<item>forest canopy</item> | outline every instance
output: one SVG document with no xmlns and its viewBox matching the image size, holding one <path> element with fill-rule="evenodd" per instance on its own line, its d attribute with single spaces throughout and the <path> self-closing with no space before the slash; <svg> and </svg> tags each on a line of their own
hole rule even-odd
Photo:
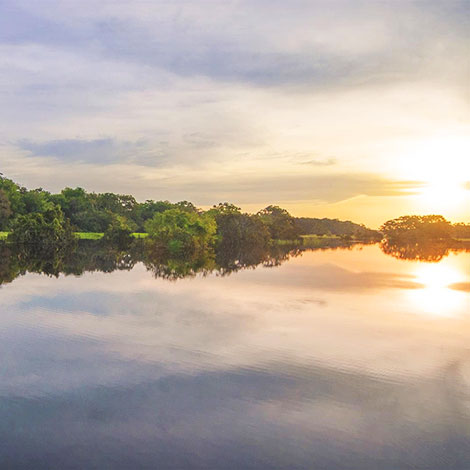
<svg viewBox="0 0 470 470">
<path fill-rule="evenodd" d="M 425 239 L 470 238 L 470 225 L 462 224 L 453 225 L 442 216 L 406 216 L 386 222 L 379 231 L 352 222 L 323 218 L 295 218 L 280 206 L 270 205 L 255 214 L 244 213 L 236 205 L 226 202 L 220 203 L 207 210 L 202 210 L 189 201 L 171 202 L 167 200 L 138 202 L 132 195 L 88 192 L 82 188 L 66 188 L 56 195 L 41 188 L 29 190 L 0 174 L 0 231 L 9 232 L 9 240 L 23 243 L 38 243 L 58 241 L 62 244 L 68 243 L 73 232 L 89 232 L 104 234 L 104 241 L 125 245 L 135 233 L 143 233 L 156 246 L 174 253 L 183 254 L 216 246 L 238 251 L 242 248 L 264 246 L 275 240 L 295 241 L 304 236 L 336 237 L 348 240 L 379 240 L 383 238 L 407 242 Z"/>
<path fill-rule="evenodd" d="M 179 218 L 196 219 L 203 214 L 216 220 L 216 235 L 234 238 L 233 231 L 237 234 L 237 240 L 243 240 L 248 243 L 257 240 L 275 239 L 290 240 L 298 239 L 300 235 L 313 234 L 322 235 L 367 237 L 377 236 L 378 232 L 354 223 L 328 219 L 293 218 L 285 209 L 271 205 L 255 214 L 244 214 L 239 207 L 227 202 L 221 203 L 204 212 L 189 201 L 171 202 L 167 200 L 138 202 L 132 195 L 88 192 L 82 188 L 66 188 L 56 195 L 41 188 L 30 190 L 0 175 L 0 230 L 9 231 L 14 225 L 18 217 L 30 214 L 41 214 L 58 207 L 74 231 L 104 233 L 112 229 L 116 233 L 116 227 L 121 227 L 127 231 L 144 233 L 150 231 L 155 234 L 157 224 L 173 223 L 177 213 Z M 166 216 L 161 215 L 168 212 Z"/>
</svg>

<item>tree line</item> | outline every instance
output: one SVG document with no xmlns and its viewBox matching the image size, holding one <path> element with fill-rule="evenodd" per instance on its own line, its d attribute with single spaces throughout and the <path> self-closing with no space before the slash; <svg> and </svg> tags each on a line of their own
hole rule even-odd
<svg viewBox="0 0 470 470">
<path fill-rule="evenodd" d="M 380 230 L 386 240 L 391 242 L 416 243 L 423 241 L 440 241 L 464 239 L 470 240 L 470 224 L 459 223 L 453 224 L 441 215 L 427 215 L 423 216 L 415 215 L 409 216 L 409 215 L 390 220 L 381 226 Z"/>
<path fill-rule="evenodd" d="M 82 188 L 66 188 L 56 195 L 41 188 L 30 190 L 0 175 L 0 231 L 9 231 L 9 240 L 24 244 L 31 243 L 51 245 L 59 249 L 72 241 L 74 232 L 93 232 L 104 233 L 105 240 L 122 245 L 129 241 L 133 233 L 146 233 L 156 247 L 175 253 L 185 254 L 206 249 L 216 244 L 232 251 L 236 249 L 267 245 L 274 240 L 298 240 L 301 235 L 310 234 L 342 236 L 346 238 L 377 236 L 377 232 L 356 224 L 328 219 L 293 218 L 285 209 L 271 205 L 255 214 L 244 213 L 234 204 L 224 202 L 204 211 L 187 201 L 176 202 L 147 200 L 139 203 L 132 195 L 88 192 Z"/>
<path fill-rule="evenodd" d="M 9 240 L 21 244 L 34 244 L 59 250 L 64 249 L 75 240 L 74 232 L 93 232 L 104 233 L 104 241 L 123 247 L 132 240 L 133 233 L 146 233 L 154 249 L 167 251 L 173 254 L 186 255 L 216 246 L 231 251 L 269 245 L 274 240 L 294 241 L 305 235 L 330 236 L 350 240 L 381 240 L 385 238 L 391 243 L 412 243 L 423 240 L 470 239 L 470 224 L 452 224 L 441 216 L 406 216 L 386 222 L 379 231 L 348 221 L 341 221 L 334 219 L 296 218 L 283 208 L 271 205 L 254 214 L 243 213 L 239 207 L 227 202 L 220 203 L 207 210 L 201 210 L 189 201 L 176 202 L 147 200 L 139 203 L 132 195 L 88 192 L 81 188 L 65 188 L 60 193 L 54 194 L 40 188 L 31 190 L 21 186 L 0 174 L 0 231 L 7 231 Z"/>
</svg>

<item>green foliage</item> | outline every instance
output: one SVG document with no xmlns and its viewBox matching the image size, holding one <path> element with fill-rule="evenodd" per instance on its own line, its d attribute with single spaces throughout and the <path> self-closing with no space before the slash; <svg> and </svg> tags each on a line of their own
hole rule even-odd
<svg viewBox="0 0 470 470">
<path fill-rule="evenodd" d="M 119 247 L 123 247 L 128 246 L 132 242 L 133 238 L 133 232 L 134 228 L 130 224 L 126 218 L 122 216 L 115 216 L 114 219 L 104 233 L 103 240 L 104 242 L 117 245 Z"/>
<path fill-rule="evenodd" d="M 6 228 L 9 219 L 12 213 L 11 208 L 10 202 L 6 194 L 3 190 L 0 190 L 0 229 Z"/>
<path fill-rule="evenodd" d="M 103 237 L 106 242 L 119 245 L 130 243 L 130 239 L 147 237 L 145 231 L 149 231 L 148 244 L 178 256 L 198 252 L 214 245 L 236 257 L 243 249 L 262 250 L 274 241 L 291 243 L 300 239 L 300 234 L 330 237 L 344 241 L 361 240 L 381 240 L 382 233 L 352 222 L 327 219 L 295 218 L 282 208 L 271 205 L 254 215 L 243 213 L 239 207 L 227 202 L 221 203 L 206 212 L 200 210 L 189 201 L 173 202 L 148 200 L 141 204 L 129 195 L 108 193 L 89 193 L 82 188 L 66 188 L 58 194 L 52 194 L 40 188 L 29 190 L 0 175 L 0 230 L 4 231 L 0 238 L 6 236 L 4 232 L 11 231 L 8 240 L 26 244 L 41 243 L 63 245 L 63 241 L 70 236 L 71 228 L 79 232 L 76 238 L 97 239 Z M 451 238 L 470 239 L 470 225 L 462 224 L 452 225 L 441 216 L 406 216 L 385 223 L 381 230 L 388 240 L 411 242 L 428 239 L 435 240 Z M 317 244 L 316 240 L 306 240 L 305 244 Z"/>
<path fill-rule="evenodd" d="M 257 213 L 261 220 L 268 228 L 271 238 L 275 240 L 291 240 L 298 239 L 300 235 L 298 228 L 295 223 L 295 219 L 290 215 L 288 211 L 277 206 L 270 205 Z"/>
<path fill-rule="evenodd" d="M 42 246 L 46 249 L 59 250 L 73 243 L 75 238 L 71 229 L 69 222 L 65 218 L 59 206 L 53 206 L 42 213 L 34 213 L 18 216 L 14 221 L 12 225 L 8 240 L 12 242 L 24 245 L 31 245 Z"/>
<path fill-rule="evenodd" d="M 143 203 L 137 204 L 134 208 L 132 216 L 134 221 L 137 225 L 137 230 L 141 231 L 145 231 L 144 225 L 146 221 L 152 219 L 156 213 L 161 213 L 165 211 L 173 208 L 173 204 L 168 201 L 158 201 L 148 200 Z"/>
<path fill-rule="evenodd" d="M 299 231 L 303 235 L 311 235 L 335 237 L 341 237 L 345 239 L 375 240 L 379 240 L 382 238 L 382 234 L 378 231 L 370 229 L 362 225 L 354 223 L 350 221 L 342 221 L 335 219 L 322 218 L 324 219 L 302 217 L 304 218 L 296 218 L 295 223 Z"/>
<path fill-rule="evenodd" d="M 215 219 L 217 226 L 217 235 L 219 243 L 219 247 L 230 252 L 234 252 L 238 251 L 244 247 L 251 250 L 255 247 L 264 247 L 270 242 L 270 233 L 268 227 L 259 216 L 241 213 L 241 209 L 236 206 L 225 202 L 214 207 L 206 213 Z"/>
<path fill-rule="evenodd" d="M 152 219 L 146 222 L 145 228 L 149 235 L 149 239 L 157 245 L 175 255 L 193 253 L 207 248 L 213 244 L 215 238 L 216 228 L 216 223 L 213 217 L 208 215 L 191 212 L 181 209 L 171 209 L 161 213 L 156 213 Z"/>
<path fill-rule="evenodd" d="M 4 177 L 0 173 L 0 188 L 7 197 L 9 201 L 12 214 L 12 216 L 20 215 L 25 213 L 25 209 L 23 201 L 23 192 L 27 189 L 22 188 L 11 180 Z"/>
<path fill-rule="evenodd" d="M 216 216 L 220 215 L 235 214 L 241 214 L 241 209 L 233 204 L 232 203 L 224 202 L 213 206 L 208 212 L 213 214 Z"/>
<path fill-rule="evenodd" d="M 386 239 L 394 241 L 404 241 L 408 242 L 412 241 L 450 239 L 452 235 L 452 224 L 442 216 L 438 215 L 430 215 L 426 216 L 405 216 L 388 221 L 380 228 Z"/>
<path fill-rule="evenodd" d="M 27 190 L 22 190 L 22 201 L 24 208 L 24 214 L 33 213 L 42 213 L 54 207 L 54 204 L 51 200 L 51 194 L 47 192 L 40 188 L 29 191 Z"/>
<path fill-rule="evenodd" d="M 78 242 L 70 249 L 46 252 L 36 245 L 29 246 L 14 244 L 0 243 L 0 284 L 11 282 L 17 277 L 29 272 L 35 272 L 57 277 L 61 273 L 68 275 L 80 275 L 86 272 L 111 272 L 117 270 L 130 270 L 138 263 L 143 263 L 156 277 L 174 280 L 215 272 L 219 275 L 224 276 L 240 270 L 254 267 L 260 264 L 267 266 L 277 266 L 290 257 L 299 255 L 299 251 L 290 247 L 269 246 L 261 250 L 251 249 L 233 253 L 222 250 L 207 250 L 182 257 L 172 255 L 166 251 L 159 250 L 155 243 L 147 243 L 142 240 L 134 240 L 132 244 L 124 249 L 98 241 L 87 240 Z"/>
<path fill-rule="evenodd" d="M 99 240 L 103 238 L 104 234 L 105 233 L 95 232 L 75 232 L 75 236 L 80 240 Z"/>
</svg>

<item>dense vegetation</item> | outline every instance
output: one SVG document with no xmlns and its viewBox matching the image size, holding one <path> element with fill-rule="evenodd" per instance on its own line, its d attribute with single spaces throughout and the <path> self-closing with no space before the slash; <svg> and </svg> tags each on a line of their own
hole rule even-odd
<svg viewBox="0 0 470 470">
<path fill-rule="evenodd" d="M 381 244 L 381 248 L 384 253 L 399 259 L 430 262 L 437 262 L 455 250 L 468 249 L 468 243 L 463 243 L 470 238 L 470 225 L 462 224 L 452 224 L 442 216 L 436 215 L 426 216 L 405 216 L 386 222 L 381 228 L 384 237 Z"/>
<path fill-rule="evenodd" d="M 296 219 L 282 208 L 271 205 L 255 214 L 244 213 L 232 203 L 221 203 L 206 211 L 201 210 L 188 201 L 176 202 L 147 200 L 139 203 L 133 196 L 109 193 L 90 193 L 81 188 L 66 188 L 56 195 L 40 188 L 32 190 L 22 187 L 11 180 L 0 176 L 0 231 L 10 232 L 9 240 L 22 243 L 43 242 L 62 244 L 69 243 L 73 232 L 97 234 L 90 238 L 104 237 L 104 241 L 124 247 L 131 242 L 134 232 L 148 234 L 148 242 L 156 250 L 165 250 L 172 254 L 187 255 L 194 252 L 220 246 L 231 251 L 266 246 L 274 240 L 299 240 L 301 235 L 312 234 L 323 236 L 340 236 L 346 238 L 376 238 L 378 233 L 353 223 L 324 219 Z"/>
<path fill-rule="evenodd" d="M 437 215 L 415 216 L 405 216 L 388 221 L 381 227 L 381 231 L 385 239 L 392 242 L 409 243 L 413 243 L 425 241 L 433 241 L 470 238 L 470 225 L 462 224 L 452 224 L 442 216 Z"/>
<path fill-rule="evenodd" d="M 325 218 L 321 219 L 315 218 L 296 218 L 295 221 L 299 231 L 303 234 L 311 234 L 323 236 L 338 236 L 344 238 L 351 238 L 365 240 L 381 239 L 382 235 L 379 231 L 373 230 L 363 225 L 357 224 L 350 221 L 342 221 L 335 219 L 331 219 Z"/>
<path fill-rule="evenodd" d="M 37 243 L 51 246 L 55 249 L 65 249 L 76 237 L 73 232 L 85 233 L 85 238 L 103 238 L 106 243 L 124 247 L 132 241 L 136 234 L 145 234 L 147 243 L 156 251 L 166 251 L 171 254 L 188 256 L 193 253 L 219 247 L 231 252 L 265 247 L 274 240 L 297 241 L 303 236 L 337 237 L 347 240 L 381 240 L 384 236 L 389 244 L 400 243 L 413 243 L 424 240 L 470 239 L 470 225 L 461 224 L 453 225 L 441 216 L 406 216 L 386 222 L 379 232 L 349 221 L 309 218 L 294 218 L 285 209 L 271 205 L 255 214 L 243 213 L 235 204 L 221 203 L 204 212 L 188 201 L 176 202 L 147 200 L 139 203 L 133 196 L 109 193 L 90 193 L 81 188 L 66 188 L 56 195 L 40 188 L 29 190 L 0 175 L 0 232 L 8 232 L 9 241 L 25 244 Z"/>
</svg>

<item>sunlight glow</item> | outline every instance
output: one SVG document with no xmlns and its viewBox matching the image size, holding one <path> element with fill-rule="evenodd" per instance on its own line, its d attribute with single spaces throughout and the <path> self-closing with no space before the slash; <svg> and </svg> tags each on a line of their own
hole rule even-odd
<svg viewBox="0 0 470 470">
<path fill-rule="evenodd" d="M 444 212 L 451 208 L 463 207 L 470 197 L 470 192 L 465 186 L 464 182 L 441 181 L 439 182 L 430 183 L 424 187 L 418 197 L 418 202 L 423 208 L 427 210 L 431 209 L 433 212 L 438 213 Z"/>
<path fill-rule="evenodd" d="M 423 313 L 446 317 L 447 316 L 452 316 L 461 309 L 465 300 L 465 294 L 451 289 L 450 286 L 455 283 L 462 282 L 463 280 L 462 274 L 456 269 L 450 266 L 441 264 L 420 264 L 415 273 L 415 280 L 424 287 L 410 292 L 411 299 L 417 309 Z"/>
<path fill-rule="evenodd" d="M 468 185 L 470 178 L 470 138 L 462 135 L 441 135 L 431 137 L 427 140 L 410 143 L 400 150 L 400 156 L 397 160 L 398 171 L 401 177 L 422 183 L 417 189 L 416 203 L 417 210 L 435 213 L 448 213 L 464 215 L 466 209 L 470 203 L 470 191 Z"/>
</svg>

